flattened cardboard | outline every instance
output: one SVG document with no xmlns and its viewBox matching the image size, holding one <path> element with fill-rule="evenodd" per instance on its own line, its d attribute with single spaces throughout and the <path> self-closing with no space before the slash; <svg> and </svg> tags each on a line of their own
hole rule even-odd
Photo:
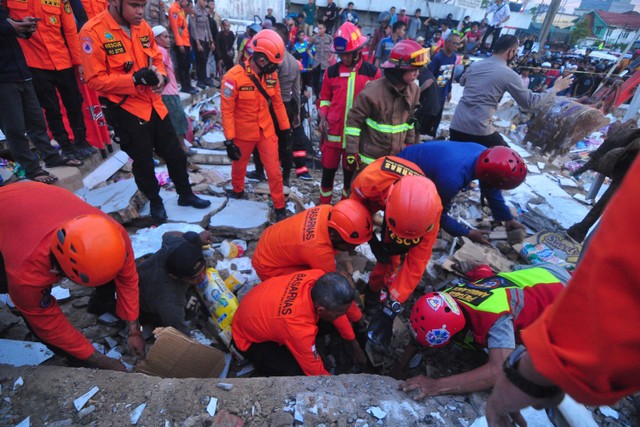
<svg viewBox="0 0 640 427">
<path fill-rule="evenodd" d="M 135 368 L 135 372 L 166 378 L 218 378 L 225 366 L 225 353 L 214 348 L 202 344 L 171 327 L 155 329 L 156 342 L 151 348 L 145 360 Z"/>
<path fill-rule="evenodd" d="M 444 263 L 443 268 L 453 272 L 453 263 L 459 264 L 461 272 L 466 272 L 482 264 L 487 264 L 491 267 L 493 271 L 503 272 L 504 271 L 512 271 L 513 263 L 505 257 L 495 248 L 491 246 L 476 244 L 466 237 L 462 237 L 463 245 L 450 259 L 451 263 Z"/>
</svg>

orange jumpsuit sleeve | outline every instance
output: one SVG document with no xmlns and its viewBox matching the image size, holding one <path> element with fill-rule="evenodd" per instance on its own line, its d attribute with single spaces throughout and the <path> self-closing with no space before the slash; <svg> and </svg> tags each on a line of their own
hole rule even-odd
<svg viewBox="0 0 640 427">
<path fill-rule="evenodd" d="M 11 287 L 11 296 L 12 300 L 39 338 L 79 359 L 84 360 L 93 354 L 94 348 L 87 338 L 69 322 L 56 302 L 55 298 L 43 296 L 43 287 L 24 285 L 16 285 Z"/>
<path fill-rule="evenodd" d="M 344 340 L 351 341 L 355 339 L 355 332 L 354 332 L 351 324 L 347 315 L 342 315 L 332 322 L 338 331 L 341 336 Z M 350 309 L 351 310 L 353 306 L 351 306 Z"/>
<path fill-rule="evenodd" d="M 221 100 L 221 109 L 223 129 L 226 140 L 232 140 L 236 138 L 235 129 L 236 131 L 235 122 L 235 108 L 238 95 L 238 85 L 234 78 L 232 71 L 225 73 L 222 81 L 221 88 L 222 93 Z"/>
<path fill-rule="evenodd" d="M 74 15 L 68 0 L 62 0 L 61 5 L 62 10 L 61 17 L 62 29 L 64 34 L 65 40 L 70 53 L 72 64 L 76 66 L 82 65 L 81 54 L 80 41 Z"/>
<path fill-rule="evenodd" d="M 599 227 L 566 289 L 536 322 L 522 332 L 522 337 L 537 370 L 578 401 L 588 405 L 609 405 L 640 390 L 640 327 L 640 284 L 640 264 L 637 259 L 640 248 L 640 229 L 630 218 L 630 213 L 640 211 L 640 200 L 637 196 L 637 184 L 640 180 L 640 161 L 636 160 L 623 182 L 621 187 L 605 211 Z"/>
<path fill-rule="evenodd" d="M 318 330 L 317 326 L 311 327 L 307 324 L 288 324 L 289 335 L 285 342 L 286 346 L 291 352 L 303 371 L 307 376 L 330 375 L 325 368 L 321 358 L 316 351 L 315 341 Z"/>
<path fill-rule="evenodd" d="M 421 279 L 432 254 L 432 248 L 437 236 L 439 229 L 439 220 L 442 208 L 438 213 L 432 230 L 424 236 L 421 242 L 417 246 L 410 249 L 395 280 L 389 286 L 390 295 L 398 302 L 403 303 L 408 299 Z"/>
<path fill-rule="evenodd" d="M 277 117 L 279 127 L 281 131 L 287 130 L 291 128 L 288 117 L 281 95 L 279 80 L 276 83 L 275 92 L 274 96 L 271 98 L 275 113 Z"/>
<path fill-rule="evenodd" d="M 179 6 L 176 1 L 169 9 L 168 13 L 169 17 L 169 24 L 172 32 L 174 36 L 174 40 L 177 46 L 184 46 L 189 47 L 190 45 L 188 29 L 184 22 L 187 18 L 183 11 Z M 183 33 L 180 32 L 182 29 Z"/>
<path fill-rule="evenodd" d="M 123 236 L 127 245 L 127 258 L 123 267 L 115 278 L 117 296 L 116 307 L 116 315 L 121 319 L 127 321 L 132 321 L 138 319 L 139 315 L 139 289 L 138 285 L 139 281 L 132 246 L 127 232 L 123 229 Z"/>
<path fill-rule="evenodd" d="M 84 43 L 88 43 L 91 47 L 83 49 L 82 59 L 82 63 L 84 67 L 85 77 L 88 86 L 97 92 L 124 95 L 136 95 L 137 91 L 131 74 L 109 73 L 107 67 L 107 59 L 105 49 L 100 41 L 99 32 L 102 27 L 98 24 L 92 27 L 89 23 L 84 26 L 80 33 L 80 37 Z"/>
</svg>

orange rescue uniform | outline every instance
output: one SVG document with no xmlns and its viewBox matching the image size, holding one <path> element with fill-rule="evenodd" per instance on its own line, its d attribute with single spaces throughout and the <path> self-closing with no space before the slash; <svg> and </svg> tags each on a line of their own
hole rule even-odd
<svg viewBox="0 0 640 427">
<path fill-rule="evenodd" d="M 241 159 L 233 162 L 232 171 L 232 183 L 234 192 L 239 193 L 243 191 L 247 165 L 254 148 L 257 147 L 264 165 L 275 209 L 284 208 L 284 202 L 283 183 L 278 154 L 278 141 L 273 121 L 270 114 L 268 102 L 250 78 L 252 72 L 248 61 L 232 68 L 224 75 L 221 87 L 221 106 L 222 120 L 225 138 L 234 142 L 239 148 L 241 152 Z M 282 100 L 277 73 L 264 75 L 260 78 L 260 84 L 270 98 L 277 118 L 280 130 L 285 131 L 290 128 L 288 117 Z"/>
<path fill-rule="evenodd" d="M 317 207 L 311 208 L 268 227 L 259 240 L 252 259 L 252 265 L 260 279 L 264 281 L 277 276 L 281 276 L 308 269 L 319 269 L 325 272 L 336 272 L 335 256 L 338 251 L 334 250 L 329 234 L 328 222 L 330 213 L 333 207 L 329 205 L 322 205 Z M 357 322 L 361 320 L 363 314 L 354 302 L 347 313 L 348 319 L 352 322 Z M 341 336 L 348 340 L 354 339 L 355 335 L 349 324 L 348 329 L 340 330 Z"/>
<path fill-rule="evenodd" d="M 21 20 L 28 16 L 42 18 L 37 27 L 37 31 L 28 39 L 18 39 L 29 67 L 46 70 L 64 70 L 81 64 L 80 45 L 74 15 L 68 0 L 7 0 L 6 4 L 10 12 L 11 19 Z"/>
<path fill-rule="evenodd" d="M 374 292 L 378 291 L 384 287 L 388 287 L 390 294 L 396 301 L 403 303 L 408 299 L 421 279 L 432 254 L 432 247 L 436 239 L 439 229 L 439 222 L 442 210 L 441 202 L 434 221 L 434 226 L 422 239 L 419 244 L 409 249 L 402 263 L 400 255 L 391 256 L 391 264 L 383 264 L 377 263 L 370 277 L 369 285 Z M 424 175 L 420 168 L 413 162 L 394 156 L 386 156 L 376 160 L 362 170 L 352 183 L 352 193 L 350 198 L 360 202 L 369 209 L 372 215 L 379 210 L 384 210 L 389 188 L 401 177 L 407 175 Z M 421 215 L 418 211 L 414 215 Z M 436 195 L 438 201 L 441 199 Z"/>
<path fill-rule="evenodd" d="M 71 192 L 61 188 L 33 182 L 10 184 L 0 189 L 0 252 L 4 259 L 10 296 L 13 302 L 39 337 L 48 343 L 82 360 L 87 359 L 94 351 L 91 342 L 71 325 L 50 293 L 52 285 L 58 282 L 63 277 L 52 272 L 51 253 L 50 245 L 53 233 L 63 223 L 81 215 L 94 214 L 113 220 L 101 211 L 87 204 Z M 126 243 L 127 253 L 125 264 L 115 278 L 117 297 L 116 314 L 126 322 L 138 319 L 139 304 L 138 277 L 131 242 L 125 229 L 116 223 Z"/>
<path fill-rule="evenodd" d="M 315 342 L 318 331 L 318 319 L 311 296 L 311 289 L 319 278 L 326 273 L 321 270 L 308 270 L 270 279 L 254 287 L 241 301 L 232 321 L 233 340 L 241 351 L 247 351 L 252 343 L 273 342 L 287 346 L 306 375 L 329 375 L 315 349 Z M 340 330 L 339 324 L 349 323 L 346 316 L 342 315 L 332 323 Z"/>
<path fill-rule="evenodd" d="M 179 0 L 177 0 L 168 8 L 168 14 L 170 27 L 173 34 L 176 46 L 183 46 L 190 47 L 190 37 L 188 28 L 188 24 L 185 12 L 179 3 Z"/>
<path fill-rule="evenodd" d="M 85 72 L 85 78 L 89 87 L 116 104 L 122 103 L 121 107 L 128 112 L 146 121 L 150 120 L 153 108 L 162 119 L 168 114 L 160 94 L 154 94 L 150 87 L 133 85 L 133 73 L 152 64 L 156 67 L 161 74 L 166 76 L 166 71 L 152 31 L 145 20 L 139 26 L 130 26 L 131 36 L 127 34 L 106 9 L 84 25 L 80 33 L 83 54 L 82 59 Z"/>
<path fill-rule="evenodd" d="M 86 13 L 89 20 L 93 18 L 108 8 L 109 2 L 106 0 L 81 0 L 84 9 Z"/>
<path fill-rule="evenodd" d="M 565 290 L 534 324 L 522 331 L 521 335 L 536 369 L 543 375 L 578 401 L 588 405 L 611 405 L 623 397 L 637 393 L 640 389 L 640 266 L 637 257 L 640 252 L 640 228 L 630 216 L 640 210 L 640 200 L 637 196 L 637 186 L 640 181 L 640 161 L 636 160 L 604 213 L 599 226 L 588 246 L 584 255 Z"/>
</svg>

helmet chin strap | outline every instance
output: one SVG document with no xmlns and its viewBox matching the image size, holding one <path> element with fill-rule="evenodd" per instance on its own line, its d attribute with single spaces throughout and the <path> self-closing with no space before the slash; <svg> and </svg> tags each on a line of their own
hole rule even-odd
<svg viewBox="0 0 640 427">
<path fill-rule="evenodd" d="M 117 8 L 118 14 L 123 21 L 130 27 L 131 25 L 124 17 L 122 11 L 123 4 L 123 0 L 120 0 L 119 3 L 119 7 Z"/>
</svg>

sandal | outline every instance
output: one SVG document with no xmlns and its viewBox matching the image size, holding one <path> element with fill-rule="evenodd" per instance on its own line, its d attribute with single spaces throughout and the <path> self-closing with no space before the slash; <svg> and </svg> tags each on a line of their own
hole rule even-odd
<svg viewBox="0 0 640 427">
<path fill-rule="evenodd" d="M 33 176 L 27 178 L 33 181 L 45 184 L 53 184 L 58 181 L 57 177 L 44 170 L 41 170 L 40 172 Z"/>
<path fill-rule="evenodd" d="M 83 165 L 83 161 L 69 157 L 60 155 L 52 160 L 45 162 L 45 166 L 48 168 L 65 166 L 72 167 L 79 167 Z"/>
</svg>

